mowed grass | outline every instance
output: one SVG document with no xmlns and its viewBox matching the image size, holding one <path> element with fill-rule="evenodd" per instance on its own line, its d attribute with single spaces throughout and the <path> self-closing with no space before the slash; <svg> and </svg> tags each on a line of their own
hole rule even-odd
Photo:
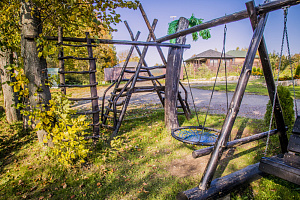
<svg viewBox="0 0 300 200">
<path fill-rule="evenodd" d="M 200 158 L 195 160 L 191 158 L 192 151 L 201 147 L 184 144 L 172 138 L 169 131 L 164 128 L 164 111 L 156 107 L 150 110 L 148 106 L 129 110 L 127 118 L 122 125 L 119 136 L 109 146 L 101 139 L 96 146 L 90 146 L 91 152 L 84 165 L 75 164 L 69 168 L 62 167 L 55 158 L 49 156 L 49 149 L 39 144 L 34 131 L 27 132 L 22 129 L 22 123 L 8 125 L 5 121 L 5 114 L 1 111 L 0 116 L 1 120 L 0 125 L 1 130 L 0 141 L 0 199 L 7 199 L 131 199 L 175 199 L 177 193 L 198 186 L 204 169 L 194 169 L 197 173 L 193 174 L 189 172 L 194 165 L 203 162 L 204 167 L 208 159 Z M 235 191 L 230 195 L 234 199 L 300 199 L 299 186 L 287 182 L 273 177 L 269 176 L 245 186 L 242 190 Z M 225 152 L 215 177 L 223 176 L 259 161 L 263 154 L 265 147 L 265 141 L 261 140 L 237 147 Z M 248 136 L 263 131 L 263 121 L 244 118 L 237 118 L 232 134 L 231 139 Z M 209 115 L 207 121 L 208 127 L 221 128 L 225 115 Z M 277 136 L 273 136 L 269 149 L 269 156 L 280 152 Z M 181 125 L 196 125 L 197 121 L 195 116 L 189 121 L 180 115 L 179 119 Z M 109 137 L 109 132 L 101 130 L 104 139 Z M 204 121 L 204 115 L 200 113 L 200 121 Z"/>
<path fill-rule="evenodd" d="M 260 79 L 256 80 L 252 80 L 248 82 L 245 92 L 250 94 L 263 95 L 268 95 L 268 91 L 264 81 L 263 79 Z M 227 85 L 228 91 L 233 92 L 235 91 L 237 83 L 231 83 Z M 226 84 L 220 85 L 217 84 L 215 88 L 216 91 L 226 91 Z M 211 86 L 191 86 L 200 89 L 207 90 L 211 90 L 213 89 L 213 85 L 209 85 Z M 300 98 L 300 86 L 295 86 L 295 94 L 296 98 Z M 290 91 L 293 97 L 294 91 L 292 84 L 291 86 L 287 86 L 287 87 Z"/>
</svg>

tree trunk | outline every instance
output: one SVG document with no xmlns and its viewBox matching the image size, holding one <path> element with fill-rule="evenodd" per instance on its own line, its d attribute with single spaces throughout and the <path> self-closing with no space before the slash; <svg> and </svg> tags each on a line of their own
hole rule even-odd
<svg viewBox="0 0 300 200">
<path fill-rule="evenodd" d="M 46 60 L 43 56 L 39 57 L 38 55 L 39 51 L 36 42 L 33 40 L 28 40 L 24 38 L 27 35 L 31 35 L 38 36 L 42 31 L 41 21 L 39 15 L 37 8 L 33 9 L 33 5 L 31 1 L 26 0 L 22 0 L 21 3 L 21 31 L 21 55 L 24 60 L 24 70 L 25 74 L 29 81 L 28 90 L 29 88 L 29 104 L 31 108 L 35 107 L 40 103 L 48 105 L 49 101 L 51 97 L 49 86 L 45 84 L 47 80 L 47 65 Z M 37 95 L 33 94 L 37 93 Z"/>
<path fill-rule="evenodd" d="M 20 114 L 19 110 L 14 107 L 18 104 L 18 98 L 17 93 L 14 92 L 13 87 L 8 85 L 6 82 L 14 82 L 15 78 L 10 76 L 12 75 L 9 72 L 5 67 L 6 66 L 12 64 L 13 64 L 13 53 L 9 50 L 4 50 L 2 53 L 0 50 L 0 71 L 1 77 L 2 89 L 4 97 L 4 103 L 6 118 L 8 123 L 11 124 L 19 120 L 20 120 Z"/>
<path fill-rule="evenodd" d="M 24 65 L 24 70 L 25 74 L 29 81 L 28 87 L 29 91 L 29 101 L 30 109 L 36 107 L 40 104 L 48 105 L 51 98 L 51 95 L 49 87 L 46 83 L 48 78 L 47 73 L 47 65 L 46 60 L 43 56 L 39 57 L 38 54 L 41 49 L 39 50 L 35 40 L 29 40 L 25 39 L 25 36 L 28 35 L 38 36 L 42 31 L 42 25 L 40 17 L 37 8 L 34 8 L 33 4 L 31 0 L 22 0 L 21 3 L 20 15 L 21 29 L 21 56 L 23 57 Z M 40 142 L 41 140 L 48 134 L 43 130 L 36 132 Z M 28 119 L 25 118 L 24 123 L 24 127 L 28 129 Z M 48 139 L 48 146 L 53 146 L 52 141 Z M 35 122 L 32 123 L 35 124 Z"/>
</svg>

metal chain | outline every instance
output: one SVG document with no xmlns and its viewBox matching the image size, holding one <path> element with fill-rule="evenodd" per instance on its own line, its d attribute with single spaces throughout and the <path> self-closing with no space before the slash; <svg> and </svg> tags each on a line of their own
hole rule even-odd
<svg viewBox="0 0 300 200">
<path fill-rule="evenodd" d="M 280 55 L 279 65 L 278 67 L 277 80 L 275 86 L 274 96 L 273 100 L 271 116 L 269 126 L 268 136 L 267 139 L 266 146 L 264 154 L 266 156 L 269 144 L 270 137 L 270 133 L 272 125 L 273 117 L 275 106 L 275 102 L 277 94 L 277 91 L 279 79 L 281 65 L 282 59 L 282 55 L 283 51 L 284 41 L 287 29 L 286 25 L 287 19 L 287 9 L 288 8 L 284 7 L 284 27 L 282 41 Z"/>
<path fill-rule="evenodd" d="M 286 40 L 287 44 L 288 56 L 291 73 L 291 75 L 293 86 L 294 98 L 294 102 L 295 110 L 296 118 L 298 115 L 297 102 L 296 100 L 295 87 L 293 68 L 291 60 L 291 56 L 289 42 L 288 38 L 287 25 L 286 28 Z M 287 8 L 283 11 L 286 12 L 285 17 L 285 21 L 287 21 L 288 8 L 287 10 Z"/>
<path fill-rule="evenodd" d="M 224 31 L 223 46 L 222 53 L 221 51 L 221 56 L 219 64 L 217 71 L 215 80 L 212 92 L 210 98 L 209 104 L 207 109 L 204 121 L 202 129 L 202 133 L 203 135 L 205 125 L 206 123 L 207 118 L 209 110 L 211 105 L 212 99 L 214 93 L 217 80 L 219 71 L 220 70 L 221 62 L 223 55 L 223 53 L 225 57 L 225 52 L 226 36 L 227 28 L 225 24 Z M 200 142 L 201 140 L 201 135 L 200 137 Z"/>
</svg>

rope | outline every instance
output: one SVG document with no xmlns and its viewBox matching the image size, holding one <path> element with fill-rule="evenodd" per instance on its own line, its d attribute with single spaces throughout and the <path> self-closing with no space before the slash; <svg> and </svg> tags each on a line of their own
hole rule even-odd
<svg viewBox="0 0 300 200">
<path fill-rule="evenodd" d="M 202 134 L 204 131 L 204 129 L 206 122 L 209 110 L 211 105 L 212 99 L 215 89 L 216 84 L 219 71 L 220 70 L 221 62 L 223 55 L 223 53 L 225 58 L 225 50 L 226 36 L 227 28 L 225 24 L 224 31 L 223 46 L 222 53 L 221 51 L 221 56 L 219 64 L 217 71 L 215 80 L 211 96 L 210 97 L 209 105 L 208 106 L 205 117 L 202 130 Z M 200 139 L 201 141 L 201 136 Z M 228 106 L 227 107 L 228 109 Z"/>
<path fill-rule="evenodd" d="M 189 79 L 186 68 L 185 62 L 183 62 L 184 64 L 185 73 L 187 78 L 188 84 L 190 91 L 192 99 L 194 109 L 196 114 L 197 120 L 199 126 L 200 128 L 200 123 L 198 115 L 196 108 L 194 99 L 190 84 Z"/>
<path fill-rule="evenodd" d="M 264 154 L 266 156 L 269 144 L 270 137 L 270 133 L 272 124 L 273 117 L 275 106 L 275 102 L 277 94 L 277 90 L 278 86 L 279 78 L 280 71 L 282 59 L 282 55 L 283 51 L 284 41 L 286 34 L 287 29 L 286 25 L 287 19 L 287 9 L 288 8 L 284 7 L 284 27 L 282 41 L 280 55 L 279 65 L 278 67 L 277 80 L 275 86 L 274 96 L 273 100 L 271 116 L 269 126 L 268 136 L 267 139 L 266 146 Z"/>
</svg>

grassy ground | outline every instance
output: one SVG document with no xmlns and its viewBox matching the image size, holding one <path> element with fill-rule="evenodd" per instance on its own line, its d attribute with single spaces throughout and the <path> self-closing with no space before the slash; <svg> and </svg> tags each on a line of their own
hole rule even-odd
<svg viewBox="0 0 300 200">
<path fill-rule="evenodd" d="M 191 152 L 199 147 L 184 144 L 172 138 L 169 132 L 164 129 L 164 113 L 162 109 L 147 109 L 142 107 L 128 111 L 127 119 L 123 124 L 120 131 L 120 136 L 112 143 L 112 147 L 108 147 L 104 142 L 99 141 L 96 147 L 91 147 L 92 152 L 83 166 L 75 165 L 69 168 L 65 168 L 49 155 L 48 149 L 37 143 L 36 133 L 23 131 L 21 123 L 9 125 L 5 122 L 5 116 L 3 112 L 0 113 L 0 127 L 1 131 L 0 140 L 0 199 L 164 199 L 174 199 L 177 193 L 197 186 L 209 157 L 207 156 L 193 160 Z M 300 199 L 300 186 L 269 176 L 244 187 L 243 190 L 235 191 L 230 195 L 234 199 Z M 248 165 L 256 163 L 262 157 L 265 146 L 265 141 L 257 141 L 225 151 L 222 161 L 217 170 L 215 177 L 223 176 L 240 169 Z M 244 137 L 262 131 L 261 127 L 264 127 L 261 120 L 238 118 L 233 129 L 231 138 Z M 214 115 L 208 117 L 207 125 L 219 129 L 224 119 L 224 115 Z M 268 155 L 278 154 L 279 150 L 277 137 L 273 136 Z M 189 121 L 180 116 L 180 125 L 197 125 L 195 116 Z M 200 115 L 200 122 L 204 119 L 204 115 Z M 103 136 L 108 135 L 103 130 Z"/>
<path fill-rule="evenodd" d="M 263 95 L 268 95 L 268 92 L 266 86 L 264 85 L 265 81 L 262 79 L 257 79 L 259 80 L 255 80 L 249 81 L 246 89 L 246 93 L 252 94 Z M 234 92 L 236 87 L 237 83 L 231 83 L 229 84 L 228 85 L 228 91 L 233 92 Z M 212 90 L 213 88 L 213 86 L 191 86 L 199 89 L 208 90 Z M 226 91 L 226 85 L 216 85 L 215 90 L 218 91 Z M 300 98 L 300 86 L 295 86 L 295 90 L 296 98 Z M 287 88 L 289 89 L 293 96 L 294 93 L 293 88 L 293 86 L 288 86 Z"/>
</svg>

